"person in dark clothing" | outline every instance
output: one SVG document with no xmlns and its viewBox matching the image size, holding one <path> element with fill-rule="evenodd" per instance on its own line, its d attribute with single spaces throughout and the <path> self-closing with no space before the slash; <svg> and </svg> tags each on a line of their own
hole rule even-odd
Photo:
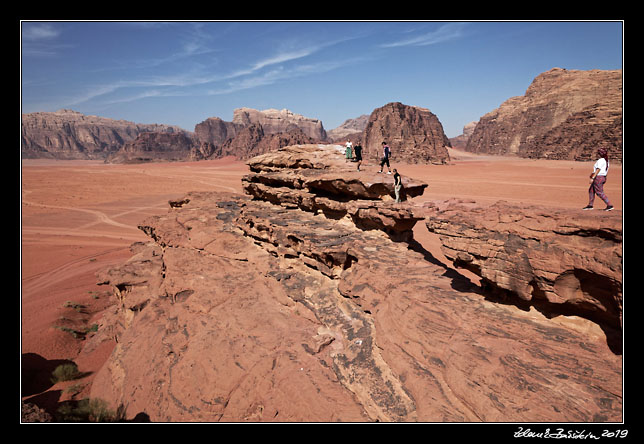
<svg viewBox="0 0 644 444">
<path fill-rule="evenodd" d="M 383 150 L 383 156 L 381 160 L 380 167 L 380 171 L 377 173 L 382 173 L 384 165 L 386 164 L 388 169 L 388 173 L 386 174 L 391 174 L 390 164 L 389 160 L 391 153 L 390 149 L 386 142 L 382 142 Z"/>
<path fill-rule="evenodd" d="M 400 174 L 396 171 L 398 170 L 394 168 L 393 170 L 394 174 L 394 188 L 396 200 L 394 200 L 398 203 L 401 201 L 400 197 L 400 193 L 402 188 L 402 182 Z"/>
<path fill-rule="evenodd" d="M 353 161 L 357 162 L 357 171 L 360 171 L 360 167 L 362 162 L 362 158 L 361 151 L 362 153 L 362 148 L 359 142 L 358 142 L 354 148 L 355 157 Z"/>
</svg>

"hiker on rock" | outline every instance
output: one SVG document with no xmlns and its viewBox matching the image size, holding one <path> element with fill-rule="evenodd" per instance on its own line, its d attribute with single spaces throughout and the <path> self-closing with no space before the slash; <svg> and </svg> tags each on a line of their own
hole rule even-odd
<svg viewBox="0 0 644 444">
<path fill-rule="evenodd" d="M 354 148 L 355 153 L 355 157 L 354 161 L 357 162 L 357 171 L 360 171 L 360 167 L 362 162 L 362 157 L 361 153 L 362 151 L 362 147 L 359 142 L 358 142 Z"/>
<path fill-rule="evenodd" d="M 590 175 L 589 202 L 587 206 L 582 209 L 585 210 L 592 210 L 594 202 L 595 195 L 599 196 L 607 205 L 604 211 L 610 211 L 614 208 L 605 194 L 603 188 L 607 178 L 607 174 L 609 167 L 609 163 L 607 151 L 606 149 L 600 148 L 597 152 L 599 158 L 594 165 L 593 171 Z"/>
<path fill-rule="evenodd" d="M 400 196 L 400 192 L 402 188 L 402 184 L 401 175 L 396 171 L 398 170 L 394 168 L 393 170 L 394 174 L 394 188 L 396 200 L 394 201 L 397 203 L 401 202 Z"/>
<path fill-rule="evenodd" d="M 352 158 L 352 145 L 351 141 L 347 141 L 345 146 L 346 146 L 345 156 L 346 156 L 345 162 Z"/>
<path fill-rule="evenodd" d="M 386 174 L 391 174 L 391 172 L 389 158 L 391 156 L 391 152 L 389 147 L 386 142 L 382 141 L 383 151 L 383 156 L 381 160 L 380 167 L 380 171 L 377 173 L 382 173 L 384 165 L 386 164 L 388 169 L 388 173 Z"/>
</svg>

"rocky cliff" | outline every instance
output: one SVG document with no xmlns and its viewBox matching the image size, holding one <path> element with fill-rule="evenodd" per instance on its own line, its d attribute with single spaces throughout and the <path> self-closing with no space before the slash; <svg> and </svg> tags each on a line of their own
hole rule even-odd
<svg viewBox="0 0 644 444">
<path fill-rule="evenodd" d="M 552 315 L 571 314 L 591 319 L 614 333 L 622 330 L 622 212 L 598 215 L 567 209 L 543 209 L 499 201 L 492 205 L 480 205 L 473 201 L 453 200 L 428 204 L 426 225 L 430 231 L 438 234 L 442 242 L 444 254 L 458 266 L 469 269 L 482 277 L 484 285 L 490 290 L 503 290 L 499 294 L 513 298 L 521 305 L 534 306 Z"/>
<path fill-rule="evenodd" d="M 370 115 L 363 115 L 356 118 L 346 120 L 339 126 L 331 130 L 327 131 L 327 136 L 330 141 L 341 143 L 346 142 L 347 137 L 353 138 L 358 134 L 362 134 L 368 122 Z"/>
<path fill-rule="evenodd" d="M 463 131 L 461 135 L 454 137 L 449 139 L 451 144 L 452 148 L 461 149 L 465 149 L 468 141 L 475 129 L 477 122 L 474 121 L 469 123 L 463 127 Z"/>
<path fill-rule="evenodd" d="M 235 137 L 226 141 L 217 152 L 215 157 L 232 156 L 238 159 L 245 160 L 258 155 L 271 151 L 275 151 L 280 148 L 292 145 L 313 143 L 315 141 L 306 135 L 300 128 L 291 126 L 289 130 L 275 133 L 266 133 L 262 125 L 255 123 L 240 129 Z"/>
<path fill-rule="evenodd" d="M 40 113 L 22 114 L 22 158 L 86 159 L 102 159 L 114 163 L 125 163 L 160 161 L 197 160 L 227 156 L 246 159 L 267 151 L 294 144 L 303 144 L 326 139 L 326 133 L 320 121 L 295 114 L 287 110 L 278 111 L 274 110 L 258 111 L 247 108 L 236 109 L 234 122 L 227 122 L 214 116 L 196 124 L 194 134 L 176 127 L 164 125 L 147 125 L 86 115 L 70 110 L 62 110 L 55 113 Z"/>
<path fill-rule="evenodd" d="M 327 137 L 326 132 L 321 121 L 317 119 L 309 118 L 292 112 L 286 109 L 279 110 L 273 109 L 269 109 L 261 111 L 249 108 L 239 108 L 234 110 L 232 123 L 239 125 L 246 126 L 253 124 L 260 124 L 267 134 L 286 132 L 294 128 L 299 128 L 307 136 L 317 142 L 325 141 Z"/>
<path fill-rule="evenodd" d="M 113 163 L 135 163 L 159 161 L 180 161 L 189 159 L 197 152 L 195 146 L 195 141 L 189 134 L 181 133 L 143 132 L 138 135 L 135 140 L 126 143 L 115 153 L 107 156 L 106 161 Z"/>
<path fill-rule="evenodd" d="M 153 421 L 274 421 L 585 422 L 620 421 L 622 408 L 621 357 L 610 349 L 602 332 L 487 299 L 484 292 L 435 259 L 408 235 L 415 223 L 438 210 L 413 203 L 427 185 L 404 177 L 408 200 L 398 204 L 392 200 L 392 176 L 361 174 L 344 161 L 342 146 L 309 145 L 285 148 L 251 159 L 243 187 L 248 195 L 194 192 L 170 203 L 167 213 L 146 219 L 139 226 L 151 240 L 132 246 L 133 256 L 127 263 L 100 272 L 99 281 L 112 287 L 116 304 L 104 317 L 97 333 L 86 345 L 91 348 L 103 339 L 116 338 L 114 352 L 94 379 L 91 396 L 124 408 L 130 418 L 143 412 Z M 490 245 L 512 242 L 493 233 Z M 577 242 L 597 243 L 594 235 L 578 237 Z"/>
<path fill-rule="evenodd" d="M 139 124 L 122 120 L 115 120 L 101 117 L 84 115 L 71 110 L 60 110 L 56 112 L 42 112 L 22 114 L 22 139 L 21 154 L 22 158 L 90 159 L 103 159 L 108 155 L 115 153 L 127 143 L 134 141 L 141 132 L 153 132 L 184 133 L 183 129 L 173 126 L 154 124 Z"/>
<path fill-rule="evenodd" d="M 244 128 L 244 125 L 231 122 L 227 122 L 217 117 L 211 117 L 197 124 L 194 131 L 195 138 L 201 142 L 209 143 L 215 146 L 220 146 L 237 135 L 240 130 Z"/>
<path fill-rule="evenodd" d="M 427 109 L 406 105 L 396 102 L 376 109 L 371 114 L 362 136 L 363 156 L 373 159 L 380 159 L 382 155 L 382 142 L 385 141 L 390 147 L 394 162 L 443 164 L 450 160 L 447 148 L 451 146 L 449 141 L 443 131 L 443 127 L 437 117 Z"/>
<path fill-rule="evenodd" d="M 595 70 L 583 71 L 555 68 L 536 77 L 523 96 L 510 98 L 498 108 L 481 117 L 466 145 L 466 151 L 494 154 L 516 154 L 523 157 L 579 160 L 594 160 L 597 148 L 607 148 L 612 159 L 621 161 L 622 153 L 622 70 L 607 71 Z"/>
</svg>

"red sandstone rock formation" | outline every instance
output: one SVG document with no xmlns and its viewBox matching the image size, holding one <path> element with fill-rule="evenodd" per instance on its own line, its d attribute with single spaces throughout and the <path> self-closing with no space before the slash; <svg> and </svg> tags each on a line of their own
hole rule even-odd
<svg viewBox="0 0 644 444">
<path fill-rule="evenodd" d="M 362 136 L 363 150 L 363 157 L 375 159 L 382 157 L 382 142 L 385 141 L 391 148 L 393 161 L 407 163 L 425 163 L 442 164 L 449 161 L 449 156 L 447 148 L 451 146 L 437 117 L 427 109 L 405 105 L 397 102 L 388 104 L 373 111 Z"/>
<path fill-rule="evenodd" d="M 246 193 L 259 199 L 290 208 L 298 208 L 311 212 L 320 212 L 333 219 L 349 217 L 355 225 L 365 230 L 374 229 L 383 231 L 395 240 L 410 240 L 412 236 L 412 229 L 418 219 L 407 206 L 394 205 L 395 194 L 391 177 L 373 173 L 357 172 L 353 166 L 346 164 L 342 158 L 342 146 L 332 146 L 322 149 L 314 145 L 291 147 L 251 159 L 249 165 L 253 173 L 244 177 L 242 181 Z M 403 177 L 403 191 L 400 196 L 403 201 L 423 194 L 427 184 Z"/>
<path fill-rule="evenodd" d="M 240 130 L 244 127 L 243 125 L 224 121 L 217 117 L 211 117 L 202 122 L 198 123 L 195 127 L 194 133 L 196 139 L 203 143 L 209 143 L 216 146 L 220 146 L 237 135 Z"/>
<path fill-rule="evenodd" d="M 234 122 L 226 122 L 216 117 L 209 118 L 195 126 L 194 134 L 173 126 L 161 125 L 142 125 L 124 121 L 84 115 L 70 110 L 62 110 L 55 113 L 40 113 L 22 114 L 22 157 L 28 158 L 89 159 L 105 159 L 110 162 L 135 162 L 189 160 L 200 160 L 214 157 L 231 156 L 241 159 L 245 159 L 261 153 L 294 144 L 303 144 L 326 139 L 326 133 L 320 121 L 295 114 L 287 110 L 278 111 L 274 110 L 258 111 L 247 108 L 236 109 Z"/>
<path fill-rule="evenodd" d="M 312 139 L 316 142 L 325 141 L 327 137 L 326 132 L 320 120 L 306 117 L 292 112 L 286 109 L 281 110 L 269 109 L 260 111 L 249 108 L 239 108 L 234 110 L 233 119 L 232 123 L 244 126 L 248 126 L 254 124 L 260 124 L 266 134 L 270 134 L 287 132 L 295 127 L 300 129 L 304 134 Z"/>
<path fill-rule="evenodd" d="M 612 159 L 621 161 L 622 153 L 622 70 L 604 71 L 599 70 L 581 71 L 555 68 L 536 77 L 523 96 L 510 98 L 499 107 L 481 118 L 467 143 L 466 150 L 478 153 L 501 154 L 517 154 L 524 157 L 578 160 L 594 159 L 597 148 L 603 147 L 608 149 Z"/>
<path fill-rule="evenodd" d="M 371 183 L 370 176 L 352 175 L 340 147 L 288 147 L 249 161 L 252 172 L 243 180 L 249 196 L 225 193 L 192 193 L 171 203 L 168 213 L 146 219 L 139 227 L 150 236 L 150 243 L 133 245 L 134 257 L 124 265 L 104 271 L 98 278 L 113 288 L 116 306 L 106 315 L 92 341 L 115 336 L 118 342 L 111 357 L 95 377 L 90 396 L 108 401 L 115 408 L 122 405 L 130 418 L 143 412 L 153 421 L 396 421 L 596 422 L 621 420 L 622 392 L 620 356 L 611 352 L 604 337 L 489 300 L 413 242 L 397 242 L 385 231 L 412 214 L 414 224 L 424 210 L 410 202 L 395 204 L 390 198 L 390 176 L 380 177 L 380 183 Z M 368 210 L 355 218 L 355 208 Z"/>
<path fill-rule="evenodd" d="M 327 131 L 327 136 L 330 141 L 340 143 L 345 143 L 348 137 L 354 144 L 356 136 L 362 134 L 368 122 L 370 115 L 363 115 L 353 119 L 348 119 L 339 126 L 331 130 Z"/>
<path fill-rule="evenodd" d="M 192 137 L 185 133 L 142 132 L 138 135 L 134 141 L 126 143 L 119 151 L 108 157 L 107 161 L 114 163 L 135 163 L 155 161 L 177 161 L 186 160 L 197 154 L 195 143 Z M 202 150 L 207 150 L 207 148 L 202 146 Z"/>
<path fill-rule="evenodd" d="M 238 159 L 246 159 L 287 146 L 299 144 L 307 144 L 314 141 L 300 129 L 294 126 L 288 131 L 276 133 L 266 133 L 262 125 L 258 124 L 252 124 L 239 130 L 236 136 L 223 144 L 215 157 L 232 156 Z"/>
<path fill-rule="evenodd" d="M 166 125 L 150 124 L 149 125 L 86 115 L 70 110 L 60 110 L 56 112 L 42 112 L 22 114 L 22 141 L 21 154 L 23 158 L 91 159 L 103 159 L 107 156 L 115 153 L 126 143 L 134 141 L 141 132 L 185 133 L 180 128 Z"/>
<path fill-rule="evenodd" d="M 476 126 L 477 122 L 471 122 L 463 127 L 463 131 L 461 135 L 449 139 L 451 144 L 452 148 L 461 149 L 465 149 L 468 141 L 472 134 Z"/>
<path fill-rule="evenodd" d="M 544 209 L 501 202 L 486 206 L 457 200 L 428 203 L 427 228 L 441 237 L 444 254 L 456 264 L 480 275 L 488 286 L 505 290 L 511 295 L 552 314 L 574 314 L 592 319 L 616 332 L 621 331 L 622 309 L 622 212 L 597 214 L 567 209 Z"/>
</svg>

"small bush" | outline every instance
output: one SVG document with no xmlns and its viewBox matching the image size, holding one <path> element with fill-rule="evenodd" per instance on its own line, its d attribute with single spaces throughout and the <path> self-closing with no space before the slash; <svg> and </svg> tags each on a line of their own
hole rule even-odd
<svg viewBox="0 0 644 444">
<path fill-rule="evenodd" d="M 75 310 L 80 313 L 83 312 L 86 307 L 85 305 L 78 303 L 76 303 L 71 301 L 67 301 L 62 305 L 66 308 L 71 308 Z"/>
<path fill-rule="evenodd" d="M 93 323 L 91 326 L 80 329 L 74 329 L 69 327 L 61 326 L 53 326 L 57 329 L 68 333 L 72 335 L 76 339 L 84 339 L 88 333 L 94 333 L 98 331 L 98 324 Z"/>
<path fill-rule="evenodd" d="M 73 380 L 80 376 L 77 365 L 74 363 L 65 363 L 67 364 L 62 364 L 56 367 L 52 373 L 51 382 L 55 384 L 59 382 Z"/>
<path fill-rule="evenodd" d="M 59 420 L 67 422 L 110 422 L 123 421 L 125 412 L 120 409 L 115 412 L 109 409 L 107 403 L 103 400 L 98 398 L 92 399 L 86 398 L 74 403 L 66 403 L 60 406 L 57 412 Z"/>
<path fill-rule="evenodd" d="M 82 339 L 83 337 L 83 332 L 69 327 L 61 326 L 55 326 L 53 327 L 57 329 L 66 332 L 70 334 L 76 339 Z"/>
<path fill-rule="evenodd" d="M 77 383 L 68 387 L 63 391 L 66 393 L 71 393 L 73 397 L 74 396 L 82 391 L 86 385 L 87 384 Z"/>
</svg>

